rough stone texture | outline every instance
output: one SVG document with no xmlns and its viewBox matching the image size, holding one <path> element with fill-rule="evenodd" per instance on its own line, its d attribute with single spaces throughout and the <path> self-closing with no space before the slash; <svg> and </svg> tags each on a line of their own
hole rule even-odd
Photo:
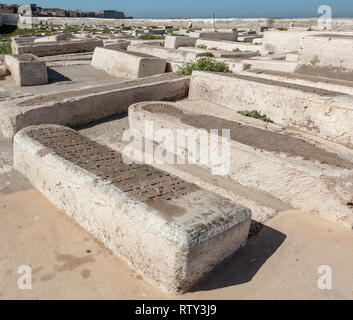
<svg viewBox="0 0 353 320">
<path fill-rule="evenodd" d="M 231 52 L 219 51 L 194 47 L 179 47 L 179 50 L 192 52 L 205 54 L 206 53 L 212 53 L 215 58 L 237 59 L 248 59 L 252 57 L 256 57 L 258 54 L 255 52 L 248 51 L 240 52 Z"/>
<path fill-rule="evenodd" d="M 166 36 L 165 41 L 165 45 L 163 45 L 167 48 L 176 49 L 180 47 L 194 47 L 196 44 L 196 38 L 192 38 L 185 36 Z"/>
<path fill-rule="evenodd" d="M 14 167 L 27 177 L 30 182 L 54 204 L 77 222 L 138 271 L 170 293 L 179 294 L 186 291 L 216 265 L 246 243 L 250 225 L 251 211 L 233 202 L 150 166 L 124 163 L 121 154 L 84 137 L 69 128 L 45 125 L 38 127 L 29 127 L 16 134 L 14 141 Z"/>
<path fill-rule="evenodd" d="M 319 75 L 329 78 L 335 78 L 353 81 L 353 61 L 352 57 L 353 39 L 353 35 L 341 34 L 323 33 L 310 36 L 305 36 L 302 41 L 299 52 L 298 64 L 299 64 L 297 72 L 301 73 Z"/>
<path fill-rule="evenodd" d="M 137 45 L 135 46 L 142 45 L 147 45 L 157 47 L 163 47 L 165 43 L 165 40 L 144 40 L 136 39 L 132 39 L 128 41 L 130 41 L 130 45 Z"/>
<path fill-rule="evenodd" d="M 175 135 L 179 129 L 191 137 L 195 137 L 195 130 L 205 129 L 209 132 L 213 129 L 218 129 L 220 133 L 222 129 L 230 129 L 230 140 L 224 140 L 230 143 L 231 153 L 231 165 L 229 176 L 236 181 L 248 187 L 255 188 L 268 193 L 295 208 L 319 212 L 325 218 L 339 222 L 352 229 L 353 225 L 353 210 L 349 204 L 353 199 L 352 195 L 353 177 L 353 159 L 350 151 L 338 145 L 333 145 L 323 140 L 310 138 L 310 136 L 302 135 L 298 133 L 278 132 L 281 128 L 276 125 L 265 128 L 243 122 L 239 114 L 236 120 L 230 120 L 208 114 L 198 114 L 194 107 L 192 111 L 186 110 L 180 104 L 157 102 L 147 102 L 133 105 L 129 109 L 129 120 L 131 128 L 138 131 L 142 137 L 146 137 L 145 132 L 146 121 L 152 122 L 154 133 L 163 128 L 169 128 Z M 174 149 L 175 144 L 164 144 L 168 152 L 182 154 L 187 150 Z M 198 163 L 208 168 L 212 168 L 211 164 L 206 164 Z M 219 144 L 226 138 L 218 137 Z M 217 109 L 215 103 L 212 108 Z"/>
<path fill-rule="evenodd" d="M 145 54 L 149 54 L 153 56 L 159 57 L 159 58 L 173 61 L 182 62 L 194 61 L 195 60 L 199 57 L 203 56 L 205 54 L 201 53 L 189 52 L 185 51 L 167 48 L 160 47 L 140 46 L 129 46 L 127 50 L 132 52 L 136 52 Z"/>
<path fill-rule="evenodd" d="M 238 37 L 237 41 L 244 42 L 252 43 L 253 44 L 257 44 L 252 42 L 254 41 L 252 40 L 259 39 L 263 40 L 263 36 L 261 35 L 241 35 L 243 36 L 238 36 Z"/>
<path fill-rule="evenodd" d="M 130 45 L 130 41 L 113 41 L 108 40 L 104 41 L 104 48 L 111 49 L 119 49 L 126 50 L 129 45 Z"/>
<path fill-rule="evenodd" d="M 346 94 L 353 95 L 353 82 L 334 79 L 329 79 L 321 77 L 301 74 L 295 73 L 283 72 L 271 70 L 257 69 L 248 70 L 249 73 L 244 73 L 244 75 L 254 75 L 258 77 L 281 82 L 309 86 L 330 91 L 334 91 L 339 92 Z"/>
<path fill-rule="evenodd" d="M 60 34 L 57 34 L 57 35 L 41 37 L 34 39 L 34 42 L 50 42 L 61 41 L 65 41 L 67 38 L 66 34 L 64 33 Z"/>
<path fill-rule="evenodd" d="M 151 76 L 164 73 L 166 70 L 166 61 L 149 55 L 137 53 L 128 52 L 124 50 L 113 50 L 105 48 L 96 48 L 92 60 L 91 65 L 96 68 L 103 70 L 116 77 L 121 77 L 133 79 Z"/>
<path fill-rule="evenodd" d="M 309 31 L 266 31 L 264 34 L 263 43 L 263 47 L 270 52 L 274 52 L 278 53 L 283 52 L 295 52 L 299 51 L 301 41 L 304 35 L 314 33 Z"/>
<path fill-rule="evenodd" d="M 103 40 L 93 39 L 85 39 L 87 40 L 65 41 L 61 41 L 41 43 L 41 42 L 36 43 L 28 42 L 13 42 L 13 54 L 22 54 L 26 53 L 33 54 L 39 57 L 45 56 L 66 54 L 75 53 L 89 52 L 93 52 L 96 47 L 104 47 Z"/>
<path fill-rule="evenodd" d="M 9 74 L 7 73 L 9 73 L 7 68 L 4 64 L 0 62 L 0 77 L 4 77 L 5 76 Z"/>
<path fill-rule="evenodd" d="M 272 60 L 258 59 L 257 61 L 256 57 L 250 60 L 242 60 L 242 62 L 250 65 L 252 69 L 257 69 L 270 70 L 291 73 L 295 71 L 297 67 L 297 63 L 295 62 L 288 61 L 282 60 Z"/>
<path fill-rule="evenodd" d="M 7 137 L 13 137 L 18 131 L 27 126 L 47 123 L 74 126 L 82 125 L 117 114 L 126 112 L 131 104 L 142 101 L 161 100 L 174 100 L 186 97 L 188 93 L 190 78 L 169 73 L 145 78 L 107 85 L 62 92 L 56 92 L 51 94 L 7 101 L 0 104 L 0 132 Z"/>
<path fill-rule="evenodd" d="M 203 39 L 226 40 L 224 41 L 237 41 L 238 34 L 235 30 L 234 32 L 200 32 L 198 36 L 198 38 Z"/>
<path fill-rule="evenodd" d="M 192 76 L 189 98 L 207 100 L 238 110 L 256 110 L 265 114 L 277 123 L 292 127 L 315 134 L 329 140 L 353 147 L 353 130 L 351 124 L 353 120 L 353 97 L 342 93 L 301 85 L 265 79 L 251 75 L 211 73 L 195 71 Z"/>
<path fill-rule="evenodd" d="M 196 42 L 196 47 L 208 49 L 213 49 L 221 51 L 247 51 L 258 52 L 262 54 L 268 54 L 268 51 L 257 45 L 242 43 L 230 41 L 218 40 L 198 39 Z"/>
<path fill-rule="evenodd" d="M 48 77 L 46 64 L 44 61 L 40 61 L 37 57 L 31 54 L 22 54 L 18 55 L 5 55 L 5 62 L 9 69 L 13 78 L 18 86 L 29 86 L 46 84 L 48 81 Z"/>
</svg>

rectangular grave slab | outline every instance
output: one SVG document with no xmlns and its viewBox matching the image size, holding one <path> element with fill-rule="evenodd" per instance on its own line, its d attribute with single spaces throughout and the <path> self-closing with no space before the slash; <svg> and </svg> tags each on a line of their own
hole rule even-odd
<svg viewBox="0 0 353 320">
<path fill-rule="evenodd" d="M 225 31 L 220 30 L 216 31 L 215 30 L 214 28 L 210 29 L 203 29 L 199 31 L 190 32 L 189 35 L 191 38 L 202 39 L 212 40 L 231 41 L 237 41 L 238 36 L 238 32 L 236 30 L 230 31 L 225 30 Z"/>
<path fill-rule="evenodd" d="M 82 125 L 114 115 L 126 112 L 131 104 L 142 101 L 161 100 L 175 100 L 184 98 L 188 95 L 190 77 L 180 76 L 173 73 L 164 73 L 164 74 L 107 85 L 68 91 L 14 100 L 0 103 L 0 132 L 7 137 L 12 137 L 21 129 L 31 125 L 46 124 L 56 124 L 65 125 L 73 127 Z"/>
<path fill-rule="evenodd" d="M 249 75 L 239 74 L 229 74 L 194 71 L 191 80 L 189 98 L 199 100 L 207 100 L 239 111 L 244 110 L 256 110 L 265 114 L 277 123 L 311 133 L 332 141 L 343 144 L 349 147 L 353 148 L 353 128 L 351 124 L 353 120 L 353 96 L 338 92 L 302 85 L 260 78 L 253 74 Z"/>
<path fill-rule="evenodd" d="M 197 38 L 192 38 L 185 36 L 166 36 L 165 43 L 164 47 L 165 46 L 167 48 L 176 49 L 180 47 L 194 47 L 196 43 Z"/>
<path fill-rule="evenodd" d="M 13 78 L 18 86 L 25 86 L 42 85 L 47 83 L 48 79 L 46 63 L 42 61 L 37 57 L 31 54 L 22 54 L 18 55 L 5 55 L 5 62 L 9 69 Z"/>
<path fill-rule="evenodd" d="M 263 48 L 260 46 L 252 44 L 230 41 L 223 40 L 207 39 L 198 39 L 196 42 L 196 47 L 207 49 L 219 50 L 220 51 L 232 51 L 230 52 L 237 51 L 235 52 L 242 51 L 247 51 L 258 52 L 262 54 L 263 55 L 268 54 L 268 51 Z"/>
<path fill-rule="evenodd" d="M 111 49 L 117 49 L 126 50 L 129 45 L 130 45 L 130 41 L 121 41 L 108 40 L 104 41 L 104 48 Z"/>
<path fill-rule="evenodd" d="M 188 52 L 180 50 L 173 49 L 161 47 L 141 46 L 129 46 L 127 50 L 129 51 L 152 55 L 159 58 L 169 60 L 167 61 L 172 61 L 185 62 L 194 61 L 198 58 L 204 55 L 203 53 Z"/>
<path fill-rule="evenodd" d="M 89 52 L 93 52 L 96 47 L 104 47 L 103 40 L 95 39 L 84 39 L 86 40 L 64 41 L 47 42 L 43 43 L 39 42 L 37 43 L 25 42 L 21 42 L 13 43 L 13 53 L 17 54 L 21 54 L 28 53 L 33 54 L 39 57 L 56 55 Z"/>
<path fill-rule="evenodd" d="M 220 40 L 233 41 L 237 41 L 238 34 L 235 30 L 234 32 L 200 32 L 199 34 L 199 38 L 202 39 L 213 39 Z"/>
<path fill-rule="evenodd" d="M 230 52 L 218 51 L 209 49 L 205 49 L 194 47 L 185 47 L 181 46 L 183 47 L 179 47 L 179 50 L 204 54 L 207 53 L 212 53 L 215 58 L 222 58 L 237 59 L 235 58 L 242 59 L 248 59 L 252 57 L 259 55 L 255 52 L 245 52 L 247 51 L 241 52 Z"/>
<path fill-rule="evenodd" d="M 113 50 L 105 48 L 96 48 L 92 60 L 91 65 L 96 68 L 104 71 L 116 77 L 121 77 L 133 79 L 141 78 L 159 74 L 165 73 L 166 69 L 166 61 L 146 54 L 128 52 L 124 50 Z"/>
<path fill-rule="evenodd" d="M 336 79 L 330 79 L 322 77 L 301 74 L 295 73 L 283 72 L 271 70 L 257 69 L 253 69 L 247 71 L 244 75 L 255 75 L 256 77 L 263 78 L 271 80 L 296 84 L 314 87 L 331 91 L 341 92 L 345 94 L 353 95 L 353 82 L 349 81 L 345 81 Z"/>
<path fill-rule="evenodd" d="M 48 42 L 61 41 L 65 41 L 67 38 L 66 34 L 64 33 L 60 34 L 59 34 L 51 36 L 41 37 L 34 39 L 34 42 Z"/>
<path fill-rule="evenodd" d="M 339 222 L 351 229 L 353 228 L 353 208 L 349 205 L 353 199 L 353 159 L 351 150 L 313 136 L 291 131 L 286 131 L 283 127 L 242 116 L 236 112 L 227 111 L 225 107 L 205 101 L 190 100 L 176 103 L 160 102 L 142 102 L 129 107 L 129 118 L 130 128 L 138 132 L 140 136 L 158 143 L 164 129 L 168 128 L 175 138 L 179 132 L 183 132 L 188 142 L 194 139 L 199 147 L 201 143 L 201 137 L 197 130 L 205 130 L 209 133 L 213 129 L 219 130 L 216 134 L 216 141 L 219 145 L 218 150 L 222 149 L 222 143 L 228 143 L 230 151 L 229 171 L 226 172 L 226 176 L 243 185 L 270 194 L 295 208 L 318 212 L 327 219 Z M 187 143 L 176 148 L 177 140 L 163 144 L 167 152 L 181 156 L 187 152 Z M 217 168 L 221 163 L 209 161 L 206 163 L 197 158 L 197 164 L 208 169 Z M 230 129 L 229 137 L 222 136 L 222 129 Z M 203 113 L 198 113 L 201 108 Z M 223 154 L 224 158 L 229 155 Z"/>
<path fill-rule="evenodd" d="M 36 188 L 47 197 L 50 201 L 127 262 L 140 273 L 167 292 L 173 294 L 179 294 L 186 291 L 219 263 L 246 243 L 250 225 L 251 211 L 246 208 L 213 193 L 202 189 L 179 178 L 150 166 L 142 164 L 126 164 L 121 154 L 91 140 L 68 128 L 57 126 L 42 125 L 35 127 L 28 127 L 17 134 L 14 140 L 14 164 L 16 169 L 23 173 Z"/>
</svg>

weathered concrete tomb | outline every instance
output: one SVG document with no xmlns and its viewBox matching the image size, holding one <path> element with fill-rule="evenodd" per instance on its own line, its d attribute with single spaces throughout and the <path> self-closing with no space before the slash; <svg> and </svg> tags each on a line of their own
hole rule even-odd
<svg viewBox="0 0 353 320">
<path fill-rule="evenodd" d="M 17 55 L 5 55 L 5 63 L 8 67 L 10 71 L 13 78 L 18 86 L 25 86 L 42 85 L 47 83 L 48 79 L 46 63 L 42 61 L 35 56 L 31 54 L 21 54 Z"/>
<path fill-rule="evenodd" d="M 96 48 L 92 60 L 92 66 L 105 71 L 114 76 L 128 78 L 132 79 L 145 77 L 163 73 L 166 71 L 166 61 L 162 59 L 146 54 L 116 49 L 116 50 L 104 48 Z"/>
<path fill-rule="evenodd" d="M 127 112 L 129 106 L 134 103 L 143 101 L 166 100 L 172 100 L 181 99 L 187 96 L 190 79 L 191 78 L 174 74 L 165 74 L 159 75 L 107 85 L 102 85 L 94 87 L 73 90 L 11 100 L 0 103 L 0 132 L 6 137 L 12 137 L 21 129 L 31 125 L 46 124 L 57 124 L 71 126 L 77 126 L 82 125 L 114 115 Z"/>
<path fill-rule="evenodd" d="M 232 108 L 239 111 L 256 109 L 270 116 L 275 122 L 286 126 L 299 128 L 304 131 L 316 134 L 326 139 L 349 146 L 353 146 L 353 129 L 351 125 L 353 118 L 353 96 L 339 92 L 307 86 L 257 77 L 256 73 L 248 74 L 229 74 L 198 72 L 193 73 L 190 89 L 189 98 L 207 100 Z"/>
<path fill-rule="evenodd" d="M 169 128 L 177 137 L 177 132 L 185 132 L 187 137 L 196 139 L 198 145 L 201 144 L 201 136 L 197 134 L 199 129 L 204 129 L 208 132 L 213 129 L 218 129 L 218 151 L 223 141 L 230 144 L 230 168 L 228 175 L 234 180 L 250 187 L 254 187 L 264 192 L 269 192 L 282 201 L 296 208 L 319 212 L 324 216 L 332 220 L 340 222 L 349 228 L 353 228 L 353 213 L 349 204 L 351 200 L 350 187 L 353 183 L 353 159 L 349 149 L 303 133 L 287 130 L 279 125 L 264 126 L 260 121 L 249 122 L 235 112 L 228 112 L 221 106 L 203 99 L 207 98 L 204 94 L 199 103 L 194 100 L 176 103 L 158 102 L 143 102 L 131 106 L 129 110 L 129 119 L 130 127 L 142 137 L 147 137 L 153 134 L 145 132 L 146 122 L 153 123 L 153 129 L 155 133 L 164 128 Z M 166 150 L 171 153 L 177 153 L 180 157 L 188 150 L 180 147 L 176 149 L 174 144 L 165 145 Z M 230 129 L 230 134 L 229 140 L 221 136 L 222 129 Z M 203 163 L 198 158 L 198 165 L 212 169 L 213 162 Z M 259 218 L 254 214 L 255 219 Z"/>
<path fill-rule="evenodd" d="M 185 63 L 186 62 L 193 61 L 200 57 L 204 55 L 203 53 L 198 53 L 185 51 L 162 47 L 153 47 L 142 45 L 138 46 L 129 46 L 127 49 L 128 51 L 140 53 L 145 54 L 149 54 L 158 57 L 162 59 L 181 62 Z"/>
<path fill-rule="evenodd" d="M 34 42 L 48 42 L 63 41 L 67 40 L 67 35 L 64 33 L 60 34 L 54 35 L 53 36 L 39 37 L 35 39 L 34 38 Z"/>
<path fill-rule="evenodd" d="M 180 47 L 184 47 L 188 46 L 193 47 L 196 45 L 197 38 L 193 38 L 184 36 L 166 36 L 165 43 L 164 47 L 165 46 L 167 48 L 176 49 Z"/>
<path fill-rule="evenodd" d="M 13 54 L 22 54 L 27 53 L 35 55 L 39 57 L 55 55 L 74 53 L 93 52 L 96 47 L 103 47 L 104 45 L 103 40 L 95 39 L 88 39 L 84 40 L 66 41 L 42 42 L 13 42 Z"/>
<path fill-rule="evenodd" d="M 14 137 L 14 164 L 16 169 L 24 174 L 34 186 L 53 203 L 137 270 L 169 293 L 176 294 L 185 292 L 216 265 L 246 243 L 251 219 L 251 211 L 246 208 L 213 193 L 186 182 L 177 177 L 147 165 L 131 163 L 127 164 L 121 154 L 91 140 L 68 128 L 56 126 L 42 126 L 25 128 Z"/>
<path fill-rule="evenodd" d="M 315 75 L 330 78 L 334 78 L 353 81 L 353 61 L 352 57 L 353 41 L 353 35 L 343 34 L 322 33 L 320 34 L 304 36 L 299 50 L 298 65 L 296 72 Z"/>
</svg>

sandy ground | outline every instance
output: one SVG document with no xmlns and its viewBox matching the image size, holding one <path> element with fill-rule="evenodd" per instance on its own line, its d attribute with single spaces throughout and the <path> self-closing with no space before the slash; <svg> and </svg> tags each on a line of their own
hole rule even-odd
<svg viewBox="0 0 353 320">
<path fill-rule="evenodd" d="M 0 196 L 0 299 L 187 299 L 353 299 L 353 257 L 351 247 L 353 240 L 353 233 L 340 226 L 322 219 L 314 214 L 296 211 L 289 211 L 281 213 L 267 223 L 259 234 L 249 239 L 247 246 L 239 251 L 205 278 L 188 294 L 176 297 L 167 295 L 155 287 L 151 286 L 139 275 L 65 215 L 48 202 L 39 192 L 31 189 Z M 18 290 L 17 281 L 20 276 L 17 271 L 21 265 L 30 265 L 32 269 L 32 290 Z M 332 290 L 322 290 L 318 288 L 317 282 L 319 278 L 318 269 L 322 265 L 329 265 L 332 269 Z"/>
</svg>

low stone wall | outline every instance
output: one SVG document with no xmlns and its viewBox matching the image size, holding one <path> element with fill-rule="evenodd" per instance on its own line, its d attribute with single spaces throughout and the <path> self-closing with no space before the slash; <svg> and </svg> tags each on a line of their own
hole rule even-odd
<svg viewBox="0 0 353 320">
<path fill-rule="evenodd" d="M 15 42 L 13 48 L 13 53 L 17 54 L 21 54 L 28 53 L 33 54 L 39 57 L 46 56 L 66 54 L 74 53 L 93 52 L 96 47 L 104 47 L 103 40 L 93 39 L 88 40 L 66 41 L 49 42 L 43 43 Z"/>
<path fill-rule="evenodd" d="M 105 48 L 96 48 L 92 60 L 91 65 L 96 68 L 103 70 L 116 77 L 132 78 L 133 79 L 145 77 L 164 73 L 166 70 L 166 61 L 149 55 L 138 53 L 129 52 L 124 50 L 113 50 Z"/>
<path fill-rule="evenodd" d="M 72 18 L 42 17 L 31 17 L 31 21 L 33 24 L 50 25 L 66 25 L 71 26 L 75 25 L 80 26 L 84 25 L 89 26 L 97 26 L 101 25 L 118 27 L 123 25 L 126 26 L 172 26 L 176 28 L 188 28 L 191 24 L 193 28 L 214 28 L 214 19 L 108 19 L 86 18 Z M 284 19 L 262 18 L 241 18 L 219 19 L 215 20 L 216 29 L 232 29 L 236 28 L 241 29 L 243 28 L 256 30 L 260 31 L 261 27 L 274 28 L 289 28 L 294 24 L 295 27 L 310 27 L 318 25 L 318 19 L 313 17 L 314 18 Z M 349 18 L 334 18 L 332 25 L 334 30 L 353 30 L 353 19 Z M 21 19 L 25 20 L 22 16 Z"/>
<path fill-rule="evenodd" d="M 325 90 L 312 87 L 259 78 L 255 75 L 225 74 L 219 74 L 195 71 L 192 76 L 189 99 L 209 100 L 236 110 L 256 110 L 265 114 L 277 123 L 312 133 L 324 138 L 353 148 L 353 108 L 353 96 L 338 92 Z"/>
<path fill-rule="evenodd" d="M 166 100 L 175 100 L 185 98 L 188 94 L 190 78 L 170 73 L 114 84 L 58 93 L 14 100 L 0 103 L 0 132 L 6 137 L 12 137 L 21 129 L 31 125 L 46 124 L 44 123 L 66 125 L 72 127 L 82 125 L 114 115 L 127 112 L 129 106 L 134 103 L 143 101 Z"/>
<path fill-rule="evenodd" d="M 227 257 L 246 244 L 251 220 L 251 211 L 236 203 L 151 166 L 140 164 L 125 164 L 121 153 L 93 141 L 68 128 L 53 126 L 38 126 L 25 129 L 18 133 L 14 140 L 14 166 L 20 172 L 42 193 L 56 206 L 103 243 L 138 272 L 170 294 L 182 294 Z M 69 156 L 74 152 L 76 156 Z"/>
<path fill-rule="evenodd" d="M 8 67 L 10 71 L 13 78 L 18 86 L 29 86 L 46 84 L 48 81 L 47 68 L 45 62 L 39 60 L 36 56 L 29 54 L 22 54 L 20 55 L 5 55 L 5 63 Z"/>
</svg>

